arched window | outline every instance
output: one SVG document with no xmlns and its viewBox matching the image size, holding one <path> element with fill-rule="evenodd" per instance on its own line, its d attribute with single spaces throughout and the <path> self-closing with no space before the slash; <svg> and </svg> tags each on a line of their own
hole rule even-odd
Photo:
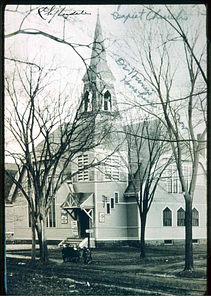
<svg viewBox="0 0 211 300">
<path fill-rule="evenodd" d="M 104 100 L 103 109 L 106 111 L 110 111 L 111 109 L 111 95 L 109 91 L 107 90 L 104 95 Z"/>
<path fill-rule="evenodd" d="M 172 226 L 172 214 L 171 210 L 167 207 L 163 210 L 163 226 Z"/>
<path fill-rule="evenodd" d="M 199 213 L 197 209 L 195 207 L 192 211 L 192 226 L 199 226 Z"/>
<path fill-rule="evenodd" d="M 180 208 L 177 212 L 177 226 L 185 226 L 185 212 L 183 208 Z"/>
<path fill-rule="evenodd" d="M 89 97 L 89 93 L 87 90 L 84 95 L 84 111 L 87 111 L 88 109 Z"/>
<path fill-rule="evenodd" d="M 84 111 L 91 111 L 92 107 L 92 105 L 91 92 L 90 94 L 87 90 L 84 95 L 84 99 L 83 97 L 84 103 Z"/>
</svg>

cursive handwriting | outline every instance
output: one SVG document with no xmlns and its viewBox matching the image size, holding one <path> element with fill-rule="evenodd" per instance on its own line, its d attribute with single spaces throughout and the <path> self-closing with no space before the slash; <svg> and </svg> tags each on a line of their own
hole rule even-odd
<svg viewBox="0 0 211 300">
<path fill-rule="evenodd" d="M 164 19 L 172 20 L 173 19 L 173 16 L 169 14 L 167 15 L 161 15 L 161 9 L 155 12 L 151 11 L 147 12 L 143 9 L 141 9 L 143 10 L 132 14 L 131 13 L 125 14 L 121 14 L 119 13 L 119 9 L 120 8 L 118 5 L 117 11 L 110 14 L 112 15 L 114 20 L 116 20 L 123 19 L 123 23 L 130 19 L 138 19 L 143 20 L 144 17 L 146 19 L 144 20 L 150 21 L 156 19 L 161 19 L 166 18 Z M 186 20 L 188 19 L 185 13 L 184 9 L 181 9 L 178 14 L 175 16 L 174 17 L 177 20 Z"/>
<path fill-rule="evenodd" d="M 38 14 L 43 20 L 47 20 L 49 24 L 55 17 L 56 16 L 61 17 L 65 19 L 69 19 L 67 18 L 71 16 L 88 15 L 91 15 L 91 13 L 86 12 L 83 10 L 76 10 L 72 9 L 66 10 L 66 7 L 57 6 L 57 8 L 54 4 L 54 6 L 51 6 L 50 8 L 46 6 L 47 7 L 42 7 L 38 9 Z"/>
<path fill-rule="evenodd" d="M 128 87 L 137 97 L 142 99 L 146 102 L 152 107 L 158 108 L 157 107 L 157 105 L 145 97 L 146 96 L 150 96 L 152 95 L 154 91 L 149 89 L 144 83 L 145 79 L 141 73 L 137 71 L 134 67 L 132 69 L 129 64 L 126 60 L 122 58 L 118 58 L 115 62 L 116 62 L 118 66 L 122 68 L 127 74 L 124 77 L 120 82 L 124 83 L 124 85 Z M 184 123 L 181 119 L 181 116 L 176 111 L 175 116 L 177 121 L 181 126 L 182 129 L 184 129 L 188 130 Z M 142 89 L 142 91 L 139 90 L 141 89 L 136 88 L 135 83 L 139 85 Z M 142 76 L 143 80 L 141 78 Z"/>
<path fill-rule="evenodd" d="M 183 121 L 181 121 L 181 117 L 178 113 L 177 111 L 176 114 L 176 119 L 181 126 L 182 130 L 183 129 L 189 130 L 188 129 L 185 125 Z"/>
<path fill-rule="evenodd" d="M 123 82 L 124 84 L 125 85 L 129 87 L 136 95 L 139 98 L 141 98 L 149 104 L 154 107 L 156 107 L 156 105 L 144 97 L 146 95 L 150 95 L 153 93 L 144 92 L 140 92 L 140 90 L 139 90 L 131 83 L 131 79 L 130 79 L 126 76 L 119 82 Z"/>
<path fill-rule="evenodd" d="M 120 82 L 123 82 L 125 86 L 127 86 L 135 93 L 138 98 L 141 98 L 149 104 L 154 107 L 156 107 L 156 105 L 148 100 L 145 96 L 151 96 L 154 91 L 149 89 L 144 83 L 145 79 L 141 74 L 141 73 L 136 70 L 135 68 L 131 68 L 129 64 L 126 60 L 122 58 L 118 58 L 116 61 L 117 65 L 127 72 L 127 73 L 124 77 Z M 136 88 L 135 84 L 138 84 L 139 88 Z M 141 91 L 140 89 L 141 87 Z"/>
</svg>

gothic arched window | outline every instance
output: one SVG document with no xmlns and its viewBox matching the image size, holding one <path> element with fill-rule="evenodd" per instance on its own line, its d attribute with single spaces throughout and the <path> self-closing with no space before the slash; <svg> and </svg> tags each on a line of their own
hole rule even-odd
<svg viewBox="0 0 211 300">
<path fill-rule="evenodd" d="M 172 226 L 172 212 L 167 206 L 163 211 L 163 226 Z"/>
<path fill-rule="evenodd" d="M 107 90 L 104 95 L 104 100 L 103 109 L 106 111 L 110 111 L 111 109 L 111 95 L 109 91 Z"/>
<path fill-rule="evenodd" d="M 177 214 L 177 226 L 185 226 L 185 213 L 184 209 L 180 207 L 180 209 L 178 209 Z"/>
<path fill-rule="evenodd" d="M 87 90 L 84 95 L 84 111 L 87 111 L 88 109 L 89 97 L 89 93 Z"/>
<path fill-rule="evenodd" d="M 92 109 L 92 104 L 91 93 L 87 91 L 86 91 L 84 95 L 84 99 L 83 97 L 84 103 L 84 111 L 91 111 Z"/>
<path fill-rule="evenodd" d="M 199 213 L 197 209 L 195 207 L 192 211 L 192 226 L 199 226 Z"/>
</svg>

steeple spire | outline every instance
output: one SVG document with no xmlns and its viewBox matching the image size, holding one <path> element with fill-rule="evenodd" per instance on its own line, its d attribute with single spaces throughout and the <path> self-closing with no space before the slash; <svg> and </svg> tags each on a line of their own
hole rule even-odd
<svg viewBox="0 0 211 300">
<path fill-rule="evenodd" d="M 106 53 L 104 44 L 104 40 L 101 26 L 100 21 L 99 9 L 98 7 L 97 13 L 97 17 L 95 29 L 94 38 L 90 63 L 89 78 L 93 79 L 97 77 L 95 76 L 99 76 L 104 80 L 110 79 L 110 80 L 114 81 L 115 79 L 112 73 L 107 64 Z M 83 81 L 87 81 L 88 77 L 88 74 L 86 73 L 83 79 Z"/>
<path fill-rule="evenodd" d="M 84 86 L 82 100 L 84 104 L 81 110 L 86 112 L 95 111 L 101 111 L 108 113 L 112 115 L 113 112 L 117 112 L 118 110 L 115 93 L 114 84 L 115 79 L 107 63 L 106 52 L 102 30 L 100 22 L 99 9 L 97 13 L 96 23 L 90 63 L 90 65 L 83 78 Z"/>
</svg>

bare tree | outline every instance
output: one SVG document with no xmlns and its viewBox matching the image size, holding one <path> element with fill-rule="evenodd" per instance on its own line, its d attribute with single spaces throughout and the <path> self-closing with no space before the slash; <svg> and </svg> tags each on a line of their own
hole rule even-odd
<svg viewBox="0 0 211 300">
<path fill-rule="evenodd" d="M 133 192 L 139 209 L 141 224 L 141 249 L 140 257 L 146 257 L 145 248 L 145 233 L 147 216 L 153 201 L 155 193 L 160 181 L 161 180 L 166 169 L 172 161 L 172 157 L 170 154 L 170 157 L 165 155 L 170 150 L 169 145 L 166 141 L 167 132 L 166 135 L 163 130 L 164 129 L 162 123 L 158 120 L 153 120 L 145 117 L 140 123 L 132 124 L 125 126 L 124 131 L 128 154 L 128 161 L 127 165 L 129 177 L 129 186 L 126 192 L 128 191 Z"/>
<path fill-rule="evenodd" d="M 171 21 L 160 14 L 163 23 L 157 28 L 156 37 L 149 28 L 147 39 L 140 41 L 136 35 L 134 41 L 137 50 L 136 61 L 140 61 L 141 76 L 143 76 L 145 82 L 152 90 L 154 94 L 154 98 L 143 106 L 143 101 L 136 99 L 135 104 L 146 112 L 160 119 L 166 128 L 169 140 L 176 164 L 181 184 L 186 207 L 186 221 L 185 226 L 186 230 L 185 247 L 185 270 L 191 270 L 193 266 L 192 227 L 192 203 L 195 189 L 201 150 L 205 147 L 206 127 L 206 97 L 207 81 L 203 68 L 205 52 L 203 47 L 199 48 L 198 41 L 199 35 L 191 36 L 181 28 L 182 26 L 168 7 L 167 9 L 171 16 Z M 185 160 L 189 161 L 191 171 L 190 171 L 188 180 L 183 168 L 183 164 Z M 171 31 L 164 34 L 159 31 L 165 23 L 171 26 Z M 183 68 L 183 84 L 181 88 L 181 72 L 180 68 Z M 178 49 L 178 53 L 174 53 L 174 49 Z M 175 37 L 175 32 L 180 35 Z M 152 106 L 156 108 L 153 111 Z M 173 52 L 175 56 L 173 60 Z"/>
<path fill-rule="evenodd" d="M 17 145 L 15 151 L 6 150 L 6 154 L 13 158 L 19 168 L 16 177 L 11 177 L 14 184 L 13 194 L 14 198 L 18 189 L 27 201 L 30 209 L 32 236 L 33 245 L 32 250 L 32 258 L 35 259 L 35 229 L 37 232 L 40 248 L 40 257 L 42 261 L 48 261 L 46 232 L 45 232 L 47 216 L 55 199 L 56 192 L 63 182 L 77 174 L 78 170 L 72 173 L 71 164 L 76 156 L 87 151 L 91 151 L 95 147 L 101 144 L 104 138 L 110 130 L 110 124 L 106 121 L 101 120 L 99 125 L 96 118 L 99 111 L 93 111 L 90 113 L 80 111 L 85 102 L 81 101 L 77 104 L 72 104 L 71 94 L 67 93 L 66 88 L 62 91 L 57 92 L 56 86 L 53 90 L 54 81 L 52 81 L 53 71 L 39 68 L 35 65 L 26 63 L 24 67 L 15 61 L 15 66 L 12 78 L 6 76 L 6 98 L 11 101 L 11 105 L 6 114 L 6 127 L 14 137 Z M 99 163 L 94 160 L 83 168 L 93 167 Z M 94 130 L 98 127 L 98 131 Z"/>
<path fill-rule="evenodd" d="M 88 65 L 87 60 L 81 53 L 81 49 L 92 49 L 92 56 L 101 58 L 101 54 L 104 50 L 103 41 L 98 39 L 91 43 L 72 43 L 66 33 L 66 25 L 79 22 L 78 15 L 90 15 L 84 11 L 78 12 L 70 10 L 64 12 L 64 8 L 52 6 L 7 6 L 5 11 L 8 19 L 19 15 L 18 21 L 13 25 L 7 22 L 5 40 L 12 42 L 11 51 L 10 46 L 6 45 L 8 50 L 7 59 L 16 63 L 16 71 L 6 79 L 6 87 L 7 95 L 11 100 L 13 109 L 8 111 L 7 126 L 19 145 L 21 151 L 8 153 L 17 163 L 19 167 L 18 177 L 13 179 L 17 189 L 20 189 L 27 200 L 31 211 L 32 237 L 35 238 L 34 227 L 37 231 L 40 245 L 41 257 L 44 262 L 47 258 L 47 246 L 45 234 L 46 219 L 56 192 L 64 180 L 73 177 L 76 173 L 70 172 L 70 167 L 76 155 L 92 149 L 101 143 L 107 134 L 111 125 L 108 120 L 96 118 L 100 108 L 95 108 L 91 112 L 84 112 L 85 99 L 77 105 L 78 101 L 70 100 L 72 91 L 65 86 L 58 94 L 52 86 L 53 71 L 57 70 L 58 62 L 51 68 L 47 70 L 45 61 L 41 63 L 41 55 L 36 55 L 30 60 L 30 50 L 27 54 L 27 58 L 22 59 L 21 53 L 13 53 L 17 49 L 12 49 L 14 42 L 13 38 L 20 37 L 42 37 L 59 45 L 68 46 L 73 57 L 72 62 L 76 56 L 83 63 L 87 71 L 87 79 L 93 86 L 96 92 L 101 93 L 90 77 L 93 73 L 102 81 L 101 74 L 97 74 L 95 68 Z M 49 25 L 46 31 L 46 24 L 53 23 L 53 17 L 59 18 L 59 26 Z M 25 175 L 28 179 L 26 186 L 22 186 L 22 179 Z M 25 63 L 26 69 L 20 71 L 17 65 Z M 86 168 L 100 164 L 93 160 Z M 55 84 L 57 80 L 55 76 L 54 80 Z M 73 18 L 76 13 L 77 17 Z"/>
</svg>

